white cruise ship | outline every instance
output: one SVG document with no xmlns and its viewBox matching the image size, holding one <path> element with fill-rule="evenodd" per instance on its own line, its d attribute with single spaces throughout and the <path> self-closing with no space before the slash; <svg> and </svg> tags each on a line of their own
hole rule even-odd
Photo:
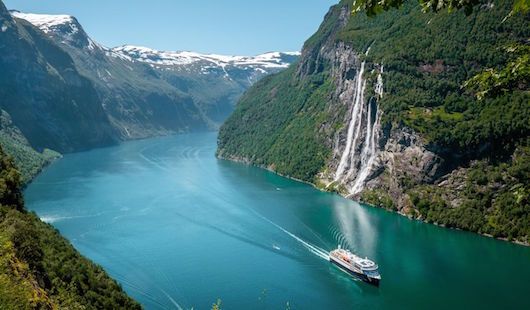
<svg viewBox="0 0 530 310">
<path fill-rule="evenodd" d="M 378 265 L 372 261 L 366 258 L 359 257 L 352 253 L 348 250 L 343 249 L 339 246 L 338 248 L 334 250 L 329 253 L 329 260 L 340 268 L 349 273 L 359 278 L 364 281 L 373 285 L 378 286 L 381 279 L 378 269 Z"/>
</svg>

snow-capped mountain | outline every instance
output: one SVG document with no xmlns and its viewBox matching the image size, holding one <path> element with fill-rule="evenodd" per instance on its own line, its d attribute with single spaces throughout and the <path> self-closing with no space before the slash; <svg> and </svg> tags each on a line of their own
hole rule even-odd
<svg viewBox="0 0 530 310">
<path fill-rule="evenodd" d="M 171 70 L 201 74 L 217 73 L 220 69 L 224 74 L 224 78 L 232 78 L 233 69 L 246 70 L 251 82 L 254 82 L 266 74 L 273 73 L 286 68 L 299 57 L 300 52 L 270 52 L 254 56 L 235 56 L 211 54 L 204 54 L 187 51 L 160 51 L 147 47 L 127 45 L 111 48 L 104 47 L 93 40 L 87 35 L 75 17 L 67 15 L 52 15 L 25 13 L 13 10 L 11 13 L 14 17 L 26 20 L 43 31 L 47 35 L 59 38 L 61 43 L 77 47 L 103 51 L 108 56 L 118 58 L 132 62 L 138 62 L 147 64 L 156 69 Z"/>
<path fill-rule="evenodd" d="M 41 35 L 49 38 L 72 58 L 77 71 L 90 79 L 98 91 L 102 108 L 106 111 L 111 122 L 121 134 L 121 139 L 139 138 L 176 132 L 217 128 L 231 112 L 238 99 L 248 87 L 266 75 L 281 71 L 299 58 L 299 52 L 270 52 L 255 56 L 230 56 L 180 51 L 158 51 L 150 48 L 128 45 L 111 48 L 103 46 L 89 36 L 75 17 L 67 15 L 51 15 L 24 13 L 17 11 L 9 11 L 16 20 L 24 20 L 41 30 Z"/>
<path fill-rule="evenodd" d="M 91 80 L 79 71 L 71 56 L 53 40 L 48 39 L 46 34 L 29 23 L 11 15 L 0 0 L 0 106 L 3 122 L 7 119 L 8 132 L 4 129 L 0 130 L 0 137 L 4 138 L 6 134 L 12 138 L 4 141 L 15 141 L 10 147 L 30 156 L 36 156 L 36 152 L 28 153 L 27 150 L 33 148 L 39 152 L 47 148 L 62 152 L 66 152 L 111 144 L 118 140 L 119 133 L 109 120 L 107 112 L 101 105 L 101 97 Z M 51 27 L 57 25 L 42 21 Z"/>
<path fill-rule="evenodd" d="M 55 35 L 59 35 L 62 39 L 62 43 L 73 45 L 80 48 L 85 47 L 90 49 L 94 49 L 98 46 L 85 32 L 75 17 L 68 15 L 55 15 L 39 14 L 25 13 L 11 9 L 10 13 L 14 17 L 25 20 L 37 27 L 46 34 L 50 36 Z"/>
<path fill-rule="evenodd" d="M 60 30 L 63 31 L 65 26 L 70 27 L 70 33 L 75 33 L 80 29 L 76 26 L 77 22 L 73 16 L 65 15 L 53 15 L 39 14 L 25 13 L 15 10 L 11 10 L 10 12 L 12 16 L 22 19 L 26 20 L 36 26 L 40 28 L 44 33 L 48 33 L 54 31 Z"/>
<path fill-rule="evenodd" d="M 244 84 L 252 84 L 267 74 L 274 73 L 287 68 L 292 63 L 297 60 L 299 56 L 299 52 L 270 52 L 254 56 L 232 56 L 213 54 L 204 54 L 186 51 L 160 51 L 146 47 L 128 45 L 124 45 L 106 50 L 109 56 L 116 57 L 134 62 L 138 62 L 147 64 L 156 69 L 167 71 L 175 71 L 183 73 L 201 74 L 205 75 L 210 74 L 222 74 L 224 78 L 237 80 L 243 78 Z"/>
<path fill-rule="evenodd" d="M 131 60 L 143 62 L 157 66 L 170 66 L 168 67 L 205 63 L 217 66 L 231 66 L 248 67 L 268 69 L 271 68 L 278 68 L 280 69 L 287 68 L 292 61 L 293 56 L 295 58 L 299 56 L 299 52 L 288 52 L 284 53 L 278 52 L 270 52 L 255 56 L 231 56 L 211 54 L 203 54 L 185 51 L 168 52 L 164 51 L 158 51 L 150 48 L 130 45 L 125 45 L 111 49 L 114 55 L 118 54 Z"/>
</svg>

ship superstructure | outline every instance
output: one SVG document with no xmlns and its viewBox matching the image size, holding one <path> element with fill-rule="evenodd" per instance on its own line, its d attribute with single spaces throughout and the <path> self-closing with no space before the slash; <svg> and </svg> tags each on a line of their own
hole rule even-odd
<svg viewBox="0 0 530 310">
<path fill-rule="evenodd" d="M 338 248 L 334 250 L 329 253 L 329 260 L 343 270 L 355 276 L 368 283 L 378 286 L 381 279 L 381 277 L 379 273 L 379 269 L 377 264 L 367 258 L 362 258 L 350 252 L 349 250 L 343 249 L 339 246 Z"/>
</svg>

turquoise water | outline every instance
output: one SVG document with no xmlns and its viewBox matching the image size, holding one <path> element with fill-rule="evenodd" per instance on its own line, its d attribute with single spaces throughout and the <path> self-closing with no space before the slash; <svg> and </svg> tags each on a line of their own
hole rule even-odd
<svg viewBox="0 0 530 310">
<path fill-rule="evenodd" d="M 68 155 L 44 171 L 24 192 L 28 208 L 59 229 L 79 251 L 102 266 L 123 285 L 124 289 L 148 309 L 208 309 L 219 297 L 225 309 L 350 309 L 371 307 L 375 309 L 418 308 L 444 309 L 452 308 L 530 309 L 530 248 L 515 245 L 464 232 L 446 229 L 413 221 L 380 209 L 363 206 L 335 195 L 318 191 L 307 185 L 286 179 L 264 170 L 214 158 L 216 134 L 208 133 L 185 135 L 131 142 L 115 147 Z M 321 252 L 335 248 L 339 243 L 378 262 L 383 279 L 379 289 L 355 280 L 329 263 Z"/>
</svg>

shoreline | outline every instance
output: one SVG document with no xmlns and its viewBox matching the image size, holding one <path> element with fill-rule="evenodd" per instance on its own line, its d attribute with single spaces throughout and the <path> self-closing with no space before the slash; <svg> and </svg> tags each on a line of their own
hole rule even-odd
<svg viewBox="0 0 530 310">
<path fill-rule="evenodd" d="M 530 247 L 530 243 L 517 240 L 508 240 L 508 238 L 502 237 L 494 237 L 489 234 L 480 233 L 472 231 L 463 230 L 456 227 L 449 227 L 417 218 L 411 216 L 400 211 L 391 210 L 359 200 L 352 199 L 349 194 L 326 190 L 326 188 L 319 187 L 314 183 L 306 181 L 287 175 L 282 174 L 267 166 L 254 164 L 249 160 L 245 158 L 229 157 L 222 156 L 215 154 L 215 157 L 219 159 L 233 162 L 255 167 L 266 170 L 277 175 L 291 180 L 309 185 L 318 190 L 324 192 L 336 194 L 346 199 L 354 201 L 375 208 L 382 209 L 391 213 L 394 213 L 412 220 L 419 221 L 426 224 L 431 224 L 443 228 L 469 232 L 478 235 L 526 247 Z M 23 191 L 32 183 L 35 178 L 47 168 L 62 158 L 63 154 L 42 167 L 39 172 L 23 185 Z M 143 140 L 148 138 L 141 138 L 143 139 L 138 139 L 122 141 L 118 144 L 131 141 Z M 152 138 L 161 138 L 180 134 L 174 134 L 172 135 L 149 137 Z M 99 146 L 90 150 L 101 148 Z M 105 146 L 102 148 L 109 147 L 110 146 Z"/>
<path fill-rule="evenodd" d="M 241 158 L 229 157 L 221 156 L 216 154 L 216 158 L 223 160 L 244 164 L 266 170 L 275 174 L 282 177 L 295 181 L 310 185 L 314 188 L 322 192 L 324 192 L 336 194 L 346 199 L 350 200 L 375 208 L 382 209 L 388 212 L 392 213 L 408 218 L 409 220 L 413 220 L 421 222 L 425 224 L 430 224 L 447 229 L 451 229 L 466 232 L 496 240 L 502 241 L 514 244 L 521 246 L 530 247 L 530 243 L 517 240 L 508 240 L 508 238 L 502 237 L 493 237 L 492 235 L 465 230 L 455 227 L 449 227 L 435 223 L 430 222 L 417 218 L 415 218 L 402 212 L 398 211 L 389 210 L 385 208 L 358 200 L 352 199 L 349 194 L 344 194 L 339 192 L 326 190 L 325 188 L 318 187 L 317 185 L 311 182 L 298 179 L 290 176 L 284 175 L 276 171 L 269 167 L 261 165 L 257 165 L 253 163 L 249 160 L 245 158 Z"/>
</svg>

